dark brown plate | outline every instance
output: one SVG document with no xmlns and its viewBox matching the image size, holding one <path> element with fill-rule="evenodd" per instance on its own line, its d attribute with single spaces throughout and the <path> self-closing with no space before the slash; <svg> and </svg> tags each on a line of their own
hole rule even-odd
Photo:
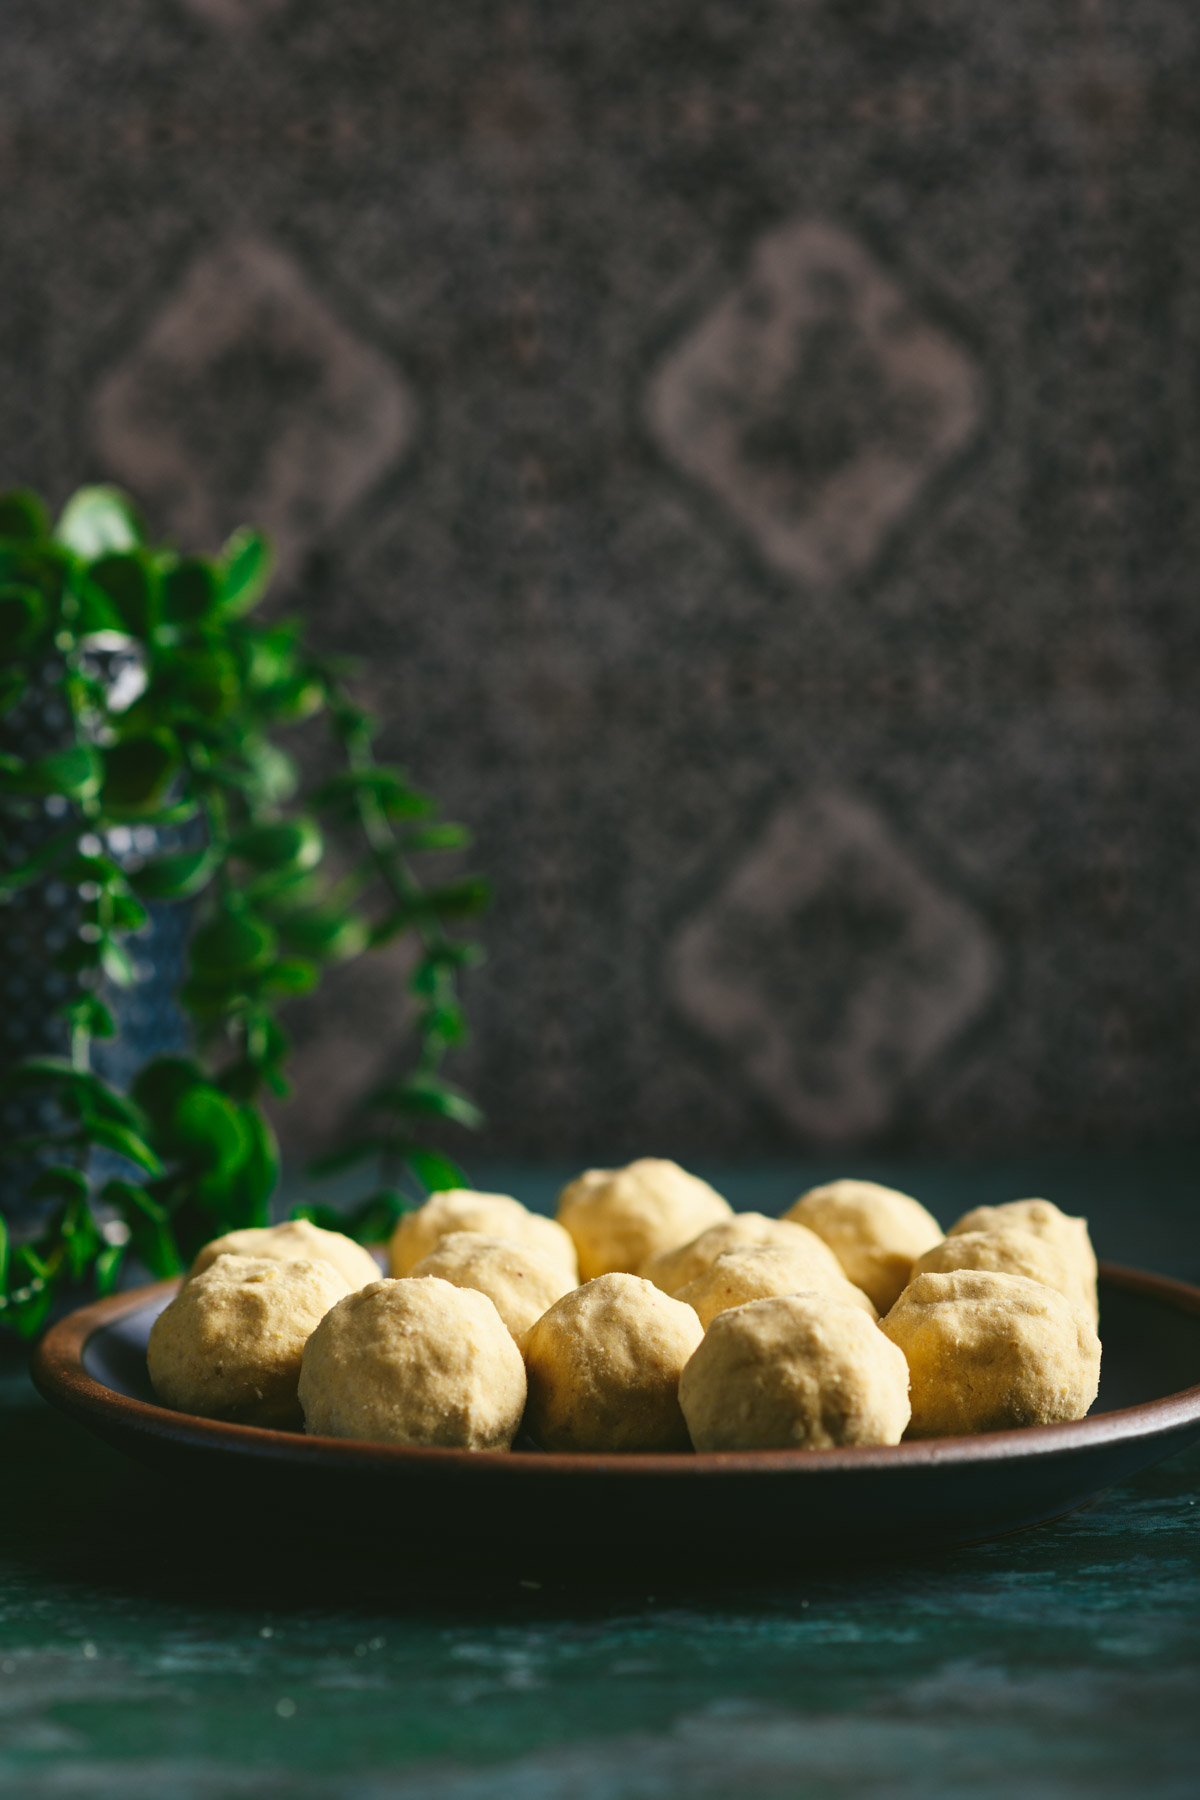
<svg viewBox="0 0 1200 1800">
<path fill-rule="evenodd" d="M 1101 1272 L 1103 1370 L 1100 1397 L 1088 1418 L 1071 1424 L 874 1448 L 710 1454 L 561 1455 L 529 1451 L 504 1454 L 395 1448 L 219 1423 L 167 1410 L 154 1402 L 144 1353 L 151 1324 L 176 1289 L 172 1282 L 127 1292 L 77 1311 L 48 1331 L 34 1358 L 34 1379 L 45 1398 L 131 1456 L 183 1477 L 192 1491 L 251 1498 L 293 1522 L 332 1516 L 395 1533 L 418 1528 L 423 1553 L 531 1563 L 706 1559 L 896 1551 L 986 1538 L 1056 1517 L 1124 1478 L 1200 1438 L 1200 1289 L 1147 1274 L 1104 1265 Z"/>
</svg>

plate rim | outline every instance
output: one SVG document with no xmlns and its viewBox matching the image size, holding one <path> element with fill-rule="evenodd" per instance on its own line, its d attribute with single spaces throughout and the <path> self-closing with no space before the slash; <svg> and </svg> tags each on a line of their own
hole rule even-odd
<svg viewBox="0 0 1200 1800">
<path fill-rule="evenodd" d="M 448 1448 L 408 1447 L 314 1435 L 205 1419 L 132 1398 L 95 1380 L 83 1363 L 86 1346 L 95 1332 L 179 1287 L 179 1280 L 166 1280 L 127 1290 L 77 1309 L 50 1327 L 35 1347 L 30 1369 L 35 1386 L 48 1402 L 106 1435 L 115 1427 L 130 1435 L 199 1450 L 220 1448 L 242 1457 L 315 1468 L 367 1466 L 433 1474 L 455 1468 L 470 1477 L 512 1479 L 663 1476 L 828 1475 L 850 1471 L 914 1471 L 1086 1451 L 1114 1442 L 1159 1436 L 1200 1421 L 1200 1383 L 1150 1401 L 1070 1422 L 881 1446 L 713 1452 L 478 1452 Z M 1200 1317 L 1200 1287 L 1145 1271 L 1102 1262 L 1099 1275 L 1106 1284 L 1155 1298 L 1178 1310 Z"/>
</svg>

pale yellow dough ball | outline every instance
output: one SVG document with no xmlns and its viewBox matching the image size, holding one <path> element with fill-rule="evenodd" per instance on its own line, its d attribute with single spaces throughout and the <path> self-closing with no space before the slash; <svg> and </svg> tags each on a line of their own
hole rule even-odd
<svg viewBox="0 0 1200 1800">
<path fill-rule="evenodd" d="M 524 1342 L 529 1392 L 527 1424 L 543 1449 L 563 1451 L 661 1451 L 687 1448 L 688 1440 L 678 1398 L 679 1374 L 704 1333 L 694 1309 L 663 1294 L 649 1282 L 627 1273 L 612 1272 L 591 1281 L 557 1301 L 530 1330 Z"/>
<path fill-rule="evenodd" d="M 841 1267 L 833 1253 L 824 1242 L 804 1226 L 752 1212 L 735 1214 L 708 1228 L 683 1245 L 657 1253 L 646 1260 L 636 1272 L 672 1296 L 704 1272 L 721 1254 L 753 1245 L 767 1245 L 807 1250 L 816 1266 L 824 1266 L 830 1274 L 844 1279 Z"/>
<path fill-rule="evenodd" d="M 389 1244 L 389 1272 L 396 1277 L 405 1276 L 451 1232 L 470 1231 L 529 1244 L 560 1264 L 572 1284 L 579 1279 L 574 1247 L 568 1233 L 552 1220 L 532 1213 L 513 1197 L 462 1189 L 437 1192 L 422 1206 L 400 1218 Z"/>
<path fill-rule="evenodd" d="M 588 1170 L 567 1186 L 560 1195 L 556 1217 L 573 1238 L 578 1254 L 580 1277 L 585 1282 L 610 1272 L 635 1272 L 652 1256 L 687 1243 L 711 1225 L 731 1219 L 732 1208 L 712 1187 L 669 1160 L 644 1158 L 618 1170 Z"/>
<path fill-rule="evenodd" d="M 351 1290 L 379 1278 L 380 1270 L 369 1251 L 342 1233 L 326 1230 L 306 1220 L 290 1220 L 275 1226 L 235 1230 L 209 1242 L 198 1252 L 188 1278 L 193 1278 L 224 1254 L 283 1260 L 309 1259 L 327 1262 L 341 1273 Z"/>
<path fill-rule="evenodd" d="M 577 1284 L 569 1280 L 561 1264 L 529 1244 L 474 1232 L 452 1232 L 411 1270 L 411 1277 L 436 1276 L 458 1287 L 474 1289 L 488 1296 L 519 1346 L 528 1330 L 547 1309 Z"/>
<path fill-rule="evenodd" d="M 805 1248 L 781 1244 L 749 1244 L 721 1253 L 710 1266 L 676 1292 L 675 1298 L 693 1307 L 706 1329 L 715 1317 L 732 1308 L 763 1298 L 807 1292 L 827 1293 L 839 1302 L 855 1305 L 873 1321 L 878 1317 L 870 1299 L 848 1281 L 831 1254 L 832 1269 L 809 1255 Z"/>
<path fill-rule="evenodd" d="M 297 1391 L 304 1345 L 327 1312 L 350 1291 L 348 1281 L 328 1262 L 309 1259 L 280 1260 L 223 1254 L 185 1284 L 151 1327 L 147 1353 L 148 1370 L 155 1392 L 167 1406 L 204 1417 L 268 1427 L 294 1427 L 302 1423 Z"/>
<path fill-rule="evenodd" d="M 944 1274 L 964 1269 L 1016 1275 L 1040 1282 L 1078 1304 L 1079 1294 L 1076 1276 L 1052 1241 L 1013 1227 L 958 1233 L 943 1239 L 914 1263 L 911 1278 L 928 1273 Z"/>
<path fill-rule="evenodd" d="M 980 1206 L 963 1215 L 950 1229 L 950 1235 L 1015 1227 L 1051 1243 L 1063 1258 L 1074 1277 L 1077 1297 L 1095 1323 L 1098 1319 L 1097 1262 L 1085 1218 L 1066 1214 L 1051 1202 L 1040 1198 L 1030 1198 L 993 1206 Z"/>
<path fill-rule="evenodd" d="M 527 1390 L 522 1357 L 493 1303 L 485 1294 L 432 1277 L 379 1281 L 347 1297 L 326 1316 L 305 1347 L 298 1391 L 308 1433 L 411 1447 L 436 1447 L 483 1451 L 509 1448 L 520 1425 Z"/>
<path fill-rule="evenodd" d="M 822 1292 L 762 1298 L 718 1314 L 685 1369 L 680 1384 L 680 1403 L 696 1451 L 759 1450 L 797 1448 L 820 1450 L 850 1445 L 898 1444 L 909 1420 L 908 1371 L 904 1357 L 860 1308 Z"/>
<path fill-rule="evenodd" d="M 930 1437 L 976 1433 L 1083 1418 L 1097 1394 L 1100 1363 L 1100 1341 L 1082 1309 L 1046 1285 L 1017 1275 L 965 1270 L 917 1276 L 881 1324 L 881 1331 L 904 1352 L 910 1368 L 912 1405 L 911 1436 Z"/>
<path fill-rule="evenodd" d="M 918 1201 L 899 1192 L 868 1181 L 840 1180 L 807 1192 L 783 1215 L 786 1220 L 806 1225 L 826 1242 L 837 1257 L 847 1278 L 868 1295 L 881 1314 L 888 1310 L 908 1282 L 914 1261 L 943 1237 L 940 1225 Z"/>
</svg>

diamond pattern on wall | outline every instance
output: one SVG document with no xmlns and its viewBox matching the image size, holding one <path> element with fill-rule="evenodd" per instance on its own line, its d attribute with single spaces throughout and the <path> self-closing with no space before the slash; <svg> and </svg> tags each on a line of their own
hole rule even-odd
<svg viewBox="0 0 1200 1800">
<path fill-rule="evenodd" d="M 983 415 L 983 378 L 972 356 L 921 310 L 863 244 L 837 225 L 800 218 L 759 238 L 742 279 L 661 362 L 650 383 L 649 426 L 666 455 L 726 507 L 774 569 L 814 587 L 829 588 L 862 573 L 929 484 L 975 437 Z"/>
<path fill-rule="evenodd" d="M 989 931 L 973 910 L 918 865 L 878 812 L 849 794 L 834 788 L 781 806 L 731 874 L 681 930 L 668 953 L 668 982 L 678 1013 L 723 1051 L 760 1095 L 803 1137 L 831 1145 L 876 1130 L 890 1120 L 905 1084 L 951 1043 L 985 1005 L 998 980 L 999 959 Z"/>
<path fill-rule="evenodd" d="M 285 574 L 308 544 L 345 513 L 411 447 L 418 412 L 412 389 L 392 364 L 335 316 L 291 257 L 256 236 L 239 234 L 200 256 L 130 355 L 104 379 L 95 396 L 92 428 L 109 471 L 133 490 L 159 527 L 197 547 L 212 547 L 237 523 L 249 519 L 271 531 Z"/>
</svg>

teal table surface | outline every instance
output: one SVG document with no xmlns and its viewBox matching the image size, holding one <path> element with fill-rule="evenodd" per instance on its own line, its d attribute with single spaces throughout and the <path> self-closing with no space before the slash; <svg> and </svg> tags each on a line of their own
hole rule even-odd
<svg viewBox="0 0 1200 1800">
<path fill-rule="evenodd" d="M 424 1554 L 421 1517 L 400 1516 L 388 1543 L 359 1543 L 353 1518 L 330 1518 L 323 1538 L 282 1539 L 270 1519 L 196 1514 L 177 1491 L 123 1460 L 48 1408 L 32 1390 L 20 1351 L 0 1351 L 0 1796 L 167 1800 L 250 1795 L 327 1800 L 646 1800 L 727 1797 L 921 1796 L 1195 1796 L 1200 1784 L 1200 1450 L 1174 1458 L 1053 1525 L 943 1556 L 824 1565 L 796 1568 L 782 1547 L 778 1577 L 713 1581 L 701 1566 L 663 1577 L 594 1578 L 585 1541 L 570 1579 L 538 1573 L 468 1582 Z M 974 1168 L 861 1167 L 915 1191 L 948 1221 L 969 1205 L 1038 1191 L 1091 1216 L 1102 1257 L 1200 1278 L 1199 1154 L 1169 1156 L 1034 1161 Z M 739 1206 L 778 1211 L 809 1181 L 833 1171 L 815 1167 L 710 1171 Z M 473 1173 L 548 1206 L 559 1173 L 491 1167 Z"/>
</svg>

